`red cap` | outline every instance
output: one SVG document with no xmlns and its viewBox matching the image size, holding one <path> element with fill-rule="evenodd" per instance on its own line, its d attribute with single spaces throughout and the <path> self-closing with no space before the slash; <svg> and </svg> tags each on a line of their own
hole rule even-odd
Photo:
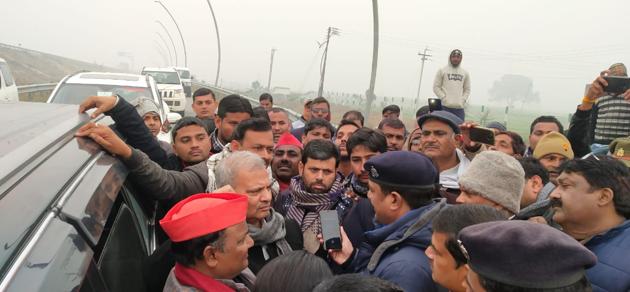
<svg viewBox="0 0 630 292">
<path fill-rule="evenodd" d="M 248 200 L 246 196 L 230 193 L 201 193 L 189 197 L 175 204 L 159 222 L 165 232 L 173 242 L 179 242 L 188 240 L 219 231 L 236 224 L 245 221 L 248 205 Z"/>
<path fill-rule="evenodd" d="M 288 145 L 292 145 L 297 147 L 301 149 L 303 149 L 303 144 L 289 132 L 285 132 L 282 136 L 281 135 L 276 145 L 276 148 L 280 146 Z"/>
</svg>

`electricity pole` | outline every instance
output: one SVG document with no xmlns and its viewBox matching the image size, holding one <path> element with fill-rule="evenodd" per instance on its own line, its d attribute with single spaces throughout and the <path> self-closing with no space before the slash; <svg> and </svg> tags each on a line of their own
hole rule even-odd
<svg viewBox="0 0 630 292">
<path fill-rule="evenodd" d="M 332 27 L 328 27 L 326 41 L 322 44 L 320 44 L 320 47 L 325 44 L 325 48 L 323 56 L 321 68 L 320 73 L 321 71 L 320 82 L 318 92 L 318 97 L 322 96 L 323 94 L 324 79 L 325 75 L 326 65 L 327 60 L 328 46 L 330 39 L 331 35 L 339 35 L 339 30 L 336 28 Z"/>
<path fill-rule="evenodd" d="M 428 55 L 427 52 L 430 51 L 426 46 L 424 50 L 421 54 L 419 51 L 418 55 L 421 56 L 421 68 L 419 84 L 416 98 L 419 98 L 421 85 L 422 82 L 423 72 L 425 61 L 430 60 L 427 58 L 432 56 L 433 55 Z"/>
<path fill-rule="evenodd" d="M 274 58 L 274 53 L 275 55 L 276 50 L 277 49 L 273 48 L 271 50 L 271 58 L 269 72 L 267 88 L 268 91 L 272 90 L 270 88 L 270 87 L 272 75 L 272 71 Z"/>
</svg>

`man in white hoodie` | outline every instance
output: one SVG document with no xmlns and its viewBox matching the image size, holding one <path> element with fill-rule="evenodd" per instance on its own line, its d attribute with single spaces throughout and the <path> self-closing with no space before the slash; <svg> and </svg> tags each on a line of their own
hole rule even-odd
<svg viewBox="0 0 630 292">
<path fill-rule="evenodd" d="M 470 93 L 470 78 L 468 72 L 462 68 L 460 66 L 462 59 L 462 52 L 456 49 L 451 52 L 448 65 L 438 70 L 434 81 L 433 90 L 436 96 L 442 100 L 443 109 L 457 115 L 460 119 L 465 120 L 465 114 L 464 109 L 467 104 Z"/>
</svg>

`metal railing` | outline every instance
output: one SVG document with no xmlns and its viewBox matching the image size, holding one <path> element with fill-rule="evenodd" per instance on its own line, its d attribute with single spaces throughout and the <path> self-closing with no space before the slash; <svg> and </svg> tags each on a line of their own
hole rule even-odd
<svg viewBox="0 0 630 292">
<path fill-rule="evenodd" d="M 58 83 L 47 83 L 45 84 L 36 84 L 28 85 L 18 86 L 18 92 L 19 94 L 26 93 L 33 93 L 43 91 L 52 91 Z"/>
</svg>

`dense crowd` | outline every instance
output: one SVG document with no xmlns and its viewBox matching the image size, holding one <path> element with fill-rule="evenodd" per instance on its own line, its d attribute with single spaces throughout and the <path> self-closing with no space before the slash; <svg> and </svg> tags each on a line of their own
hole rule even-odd
<svg viewBox="0 0 630 292">
<path fill-rule="evenodd" d="M 112 128 L 89 122 L 76 135 L 90 137 L 125 164 L 136 187 L 158 204 L 160 246 L 150 258 L 151 270 L 144 272 L 152 291 L 559 291 L 630 291 L 630 92 L 606 92 L 608 76 L 628 76 L 624 64 L 614 64 L 595 79 L 577 108 L 567 131 L 554 116 L 541 116 L 532 121 L 528 141 L 498 122 L 488 123 L 493 143 L 484 143 L 470 133 L 483 128 L 464 118 L 470 90 L 470 76 L 461 66 L 462 52 L 454 49 L 447 66 L 438 71 L 434 84 L 435 95 L 442 101 L 442 108 L 421 107 L 416 114 L 417 125 L 409 130 L 399 118 L 400 108 L 393 104 L 382 109 L 382 120 L 375 129 L 365 127 L 362 112 L 349 110 L 333 127 L 330 103 L 323 97 L 305 101 L 303 115 L 292 123 L 286 110 L 274 106 L 271 94 L 260 95 L 260 107 L 253 108 L 248 100 L 236 94 L 218 99 L 210 89 L 200 89 L 193 93 L 193 117 L 185 117 L 171 128 L 172 144 L 161 142 L 156 138 L 162 126 L 156 105 L 144 99 L 131 104 L 119 97 L 89 97 L 81 104 L 80 111 L 96 108 L 92 116 L 104 113 L 116 122 Z M 339 224 L 340 248 L 325 249 L 321 211 L 335 210 Z"/>
</svg>

